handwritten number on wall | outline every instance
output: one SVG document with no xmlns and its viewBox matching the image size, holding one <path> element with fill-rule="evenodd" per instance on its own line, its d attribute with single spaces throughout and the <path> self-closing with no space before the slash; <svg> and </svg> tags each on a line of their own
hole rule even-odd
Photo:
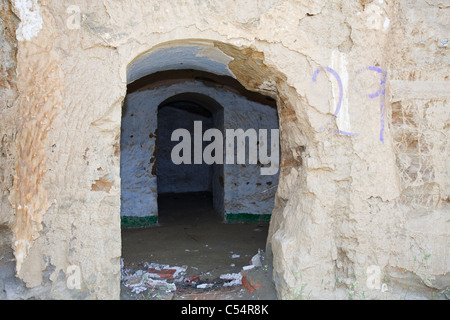
<svg viewBox="0 0 450 320">
<path fill-rule="evenodd" d="M 385 88 L 387 73 L 378 67 L 370 66 L 369 67 L 363 68 L 357 71 L 356 76 L 357 76 L 364 71 L 373 71 L 381 74 L 381 78 L 379 87 L 377 91 L 366 95 L 368 97 L 371 99 L 379 98 L 380 104 L 380 134 L 379 138 L 382 143 L 384 143 L 384 131 L 385 127 L 384 116 L 384 108 Z M 343 89 L 343 85 L 340 77 L 338 73 L 333 69 L 329 67 L 325 67 L 326 71 L 330 73 L 334 76 L 337 81 L 339 88 L 339 97 L 337 105 L 333 116 L 337 116 L 341 108 L 342 101 L 344 92 Z M 313 75 L 312 81 L 315 82 L 317 81 L 317 77 L 321 70 L 320 68 L 317 68 Z M 349 136 L 358 135 L 357 133 L 352 133 L 339 130 L 338 134 L 351 135 Z M 324 130 L 321 127 L 320 130 Z"/>
<path fill-rule="evenodd" d="M 329 67 L 326 67 L 326 70 L 333 75 L 336 79 L 338 83 L 339 89 L 339 98 L 338 103 L 335 110 L 334 115 L 337 116 L 340 110 L 342 102 L 343 96 L 343 87 L 341 79 L 338 73 L 333 69 Z M 314 82 L 316 82 L 318 74 L 319 74 L 320 70 L 318 67 L 314 73 L 312 80 Z"/>
</svg>

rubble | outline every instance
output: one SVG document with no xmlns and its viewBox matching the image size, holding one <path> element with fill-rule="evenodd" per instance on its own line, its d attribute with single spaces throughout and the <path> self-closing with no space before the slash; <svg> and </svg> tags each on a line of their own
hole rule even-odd
<svg viewBox="0 0 450 320">
<path fill-rule="evenodd" d="M 158 299 L 171 299 L 177 295 L 177 291 L 181 290 L 179 295 L 182 296 L 183 289 L 200 290 L 199 295 L 202 291 L 215 290 L 221 290 L 221 288 L 242 287 L 252 294 L 263 286 L 262 282 L 259 278 L 262 265 L 261 261 L 264 259 L 264 253 L 260 248 L 257 254 L 252 257 L 249 265 L 242 266 L 240 272 L 222 274 L 216 279 L 210 279 L 211 273 L 206 272 L 191 276 L 187 276 L 187 270 L 190 268 L 198 271 L 198 268 L 185 266 L 171 266 L 166 264 L 150 263 L 146 262 L 135 265 L 133 264 L 125 264 L 123 258 L 121 262 L 121 283 L 133 293 L 137 295 L 147 291 L 146 297 Z"/>
<path fill-rule="evenodd" d="M 123 259 L 122 258 L 121 279 L 123 285 L 131 290 L 131 292 L 138 294 L 149 289 L 155 289 L 167 292 L 171 292 L 177 289 L 175 282 L 180 282 L 183 280 L 185 272 L 187 268 L 186 266 L 180 267 L 169 267 L 171 266 L 152 263 L 151 264 L 145 263 L 142 265 L 145 269 L 144 270 L 140 269 L 132 273 L 131 269 L 124 266 Z"/>
</svg>

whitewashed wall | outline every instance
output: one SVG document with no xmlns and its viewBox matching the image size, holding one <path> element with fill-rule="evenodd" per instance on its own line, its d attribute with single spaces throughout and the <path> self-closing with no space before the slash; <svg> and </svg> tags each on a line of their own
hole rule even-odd
<svg viewBox="0 0 450 320">
<path fill-rule="evenodd" d="M 167 122 L 167 127 L 157 128 L 158 106 L 165 100 L 178 94 L 189 92 L 204 94 L 217 101 L 223 108 L 223 114 L 218 112 L 214 120 L 205 118 L 210 124 L 214 121 L 214 127 L 220 126 L 223 121 L 223 129 L 273 129 L 278 128 L 277 112 L 274 108 L 251 101 L 235 93 L 224 89 L 205 86 L 200 82 L 188 81 L 186 82 L 128 94 L 124 106 L 121 141 L 121 182 L 122 193 L 121 216 L 145 217 L 158 214 L 157 201 L 157 192 L 214 191 L 214 208 L 224 214 L 234 213 L 271 214 L 274 203 L 273 199 L 278 181 L 278 174 L 271 176 L 261 176 L 259 164 L 249 165 L 225 164 L 222 171 L 219 165 L 215 170 L 192 164 L 188 170 L 185 165 L 178 166 L 179 172 L 174 172 L 174 165 L 169 162 L 170 150 L 176 143 L 168 141 L 167 131 L 172 131 L 177 128 L 193 128 L 193 120 L 201 120 L 201 115 L 196 115 L 168 106 L 160 110 L 159 126 Z M 161 131 L 167 132 L 158 142 L 158 150 L 164 150 L 162 158 L 156 160 L 155 145 L 157 137 Z M 159 179 L 161 186 L 157 185 L 156 171 L 153 167 L 158 162 Z M 205 121 L 203 128 L 205 130 L 208 126 Z M 186 121 L 191 123 L 186 126 Z M 212 181 L 208 178 L 213 177 Z"/>
</svg>

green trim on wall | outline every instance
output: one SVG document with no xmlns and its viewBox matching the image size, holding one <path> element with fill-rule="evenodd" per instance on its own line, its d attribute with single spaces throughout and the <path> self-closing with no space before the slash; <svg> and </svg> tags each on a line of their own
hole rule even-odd
<svg viewBox="0 0 450 320">
<path fill-rule="evenodd" d="M 225 219 L 227 223 L 235 223 L 258 222 L 270 222 L 271 214 L 261 214 L 239 213 L 226 213 Z M 156 225 L 158 221 L 157 216 L 138 217 L 130 216 L 121 216 L 121 228 L 125 229 L 128 228 L 139 228 L 152 226 Z"/>
<path fill-rule="evenodd" d="M 121 228 L 136 228 L 152 226 L 157 224 L 157 216 L 136 217 L 132 216 L 122 216 L 121 219 Z"/>
<path fill-rule="evenodd" d="M 249 222 L 270 222 L 271 216 L 271 214 L 260 214 L 240 213 L 227 213 L 225 218 L 227 223 Z"/>
</svg>

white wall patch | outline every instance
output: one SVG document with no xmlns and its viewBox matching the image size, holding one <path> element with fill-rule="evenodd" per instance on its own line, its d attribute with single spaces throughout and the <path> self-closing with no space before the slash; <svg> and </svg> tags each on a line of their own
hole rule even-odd
<svg viewBox="0 0 450 320">
<path fill-rule="evenodd" d="M 341 103 L 340 107 L 339 112 L 336 120 L 338 128 L 341 132 L 345 132 L 348 133 L 352 132 L 350 123 L 348 89 L 348 80 L 349 80 L 347 68 L 347 61 L 345 53 L 342 53 L 337 51 L 333 51 L 331 59 L 331 66 L 340 76 L 342 82 L 342 86 L 343 92 L 340 92 L 340 89 L 336 82 L 332 81 L 333 85 L 332 89 L 333 95 L 333 102 L 331 112 L 334 113 L 337 107 L 340 96 L 341 98 Z"/>
<path fill-rule="evenodd" d="M 18 41 L 30 40 L 39 33 L 43 26 L 43 20 L 40 13 L 40 8 L 38 4 L 37 0 L 16 0 L 14 4 L 17 13 L 21 21 L 18 28 L 16 32 L 16 37 Z"/>
</svg>

